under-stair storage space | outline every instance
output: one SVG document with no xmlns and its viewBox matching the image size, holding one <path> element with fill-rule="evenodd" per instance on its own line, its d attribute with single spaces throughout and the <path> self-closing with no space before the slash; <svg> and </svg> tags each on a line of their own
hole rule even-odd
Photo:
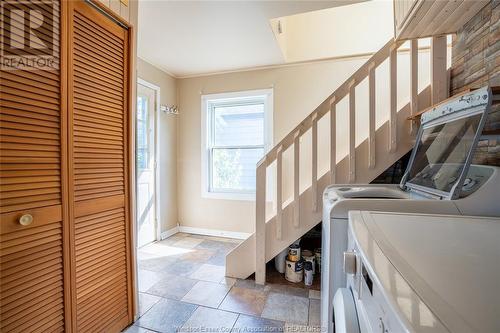
<svg viewBox="0 0 500 333">
<path fill-rule="evenodd" d="M 130 99 L 130 28 L 101 5 L 86 1 L 11 2 L 13 13 L 38 11 L 50 18 L 39 32 L 42 40 L 53 40 L 55 69 L 2 69 L 0 84 L 0 159 L 1 194 L 0 203 L 1 229 L 0 332 L 119 332 L 133 321 L 134 310 L 130 194 Z M 4 28 L 3 49 L 16 32 Z M 20 18 L 8 11 L 2 11 L 2 21 Z M 28 56 L 36 56 L 37 52 L 25 50 Z"/>
<path fill-rule="evenodd" d="M 321 251 L 322 229 L 320 223 L 278 254 L 275 258 L 266 264 L 266 283 L 270 283 L 276 285 L 285 285 L 297 288 L 301 288 L 319 291 L 321 282 Z"/>
</svg>

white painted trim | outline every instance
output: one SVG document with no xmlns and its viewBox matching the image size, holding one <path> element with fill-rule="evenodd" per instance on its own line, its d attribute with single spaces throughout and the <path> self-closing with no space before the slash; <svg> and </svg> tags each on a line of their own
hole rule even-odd
<svg viewBox="0 0 500 333">
<path fill-rule="evenodd" d="M 246 239 L 251 236 L 251 233 L 237 232 L 228 231 L 212 229 L 198 228 L 183 226 L 179 226 L 179 232 L 202 235 L 237 239 Z"/>
<path fill-rule="evenodd" d="M 161 233 L 160 240 L 163 240 L 179 232 L 179 227 L 177 226 Z"/>
<path fill-rule="evenodd" d="M 255 193 L 251 192 L 250 193 L 230 192 L 212 192 L 208 191 L 206 187 L 202 193 L 202 197 L 208 199 L 232 200 L 241 201 L 255 201 Z"/>
<path fill-rule="evenodd" d="M 214 199 L 250 201 L 255 201 L 255 192 L 209 192 L 209 169 L 208 164 L 209 162 L 207 141 L 208 143 L 208 129 L 207 112 L 208 102 L 212 100 L 220 100 L 258 96 L 265 96 L 265 114 L 264 131 L 265 135 L 264 144 L 264 152 L 267 153 L 273 146 L 273 124 L 274 102 L 274 88 L 261 89 L 240 91 L 225 92 L 223 93 L 203 94 L 201 96 L 201 170 L 201 193 L 203 198 Z"/>
<path fill-rule="evenodd" d="M 142 57 L 140 57 L 138 56 L 139 59 L 145 62 L 150 65 L 156 69 L 157 69 L 163 72 L 169 76 L 175 79 L 179 78 L 179 77 L 175 75 L 162 66 L 158 66 L 154 64 L 150 61 Z"/>
<path fill-rule="evenodd" d="M 152 89 L 159 92 L 160 91 L 160 87 L 145 80 L 140 78 L 137 78 L 137 83 L 144 86 Z"/>
<path fill-rule="evenodd" d="M 139 58 L 154 67 L 175 79 L 187 79 L 203 77 L 245 72 L 277 69 L 285 67 L 293 67 L 314 64 L 329 62 L 342 61 L 346 60 L 367 59 L 377 52 L 367 52 L 358 54 L 346 55 L 309 60 L 284 63 L 267 65 L 246 67 L 226 70 L 188 74 L 184 75 L 178 74 L 177 75 L 171 72 L 163 66 L 154 64 L 150 61 L 142 57 Z M 402 47 L 397 51 L 400 53 L 409 52 L 409 48 Z M 419 47 L 419 51 L 429 49 L 429 46 Z M 451 47 L 451 42 L 448 42 L 448 47 Z"/>
<path fill-rule="evenodd" d="M 160 154 L 159 145 L 159 132 L 158 128 L 159 126 L 160 104 L 160 95 L 161 91 L 160 87 L 145 80 L 138 77 L 137 79 L 137 83 L 143 86 L 155 90 L 155 99 L 154 122 L 154 153 L 155 151 L 154 163 L 155 167 L 154 168 L 155 186 L 154 190 L 155 202 L 155 231 L 156 240 L 162 240 L 161 225 L 161 210 L 159 197 L 160 197 L 159 191 L 160 185 L 159 181 L 160 177 L 158 163 Z M 134 126 L 136 126 L 137 118 L 134 114 Z M 135 164 L 135 157 L 134 162 Z"/>
</svg>

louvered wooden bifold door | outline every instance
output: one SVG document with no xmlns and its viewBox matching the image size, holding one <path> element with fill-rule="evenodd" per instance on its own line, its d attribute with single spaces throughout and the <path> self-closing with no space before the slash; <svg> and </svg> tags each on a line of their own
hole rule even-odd
<svg viewBox="0 0 500 333">
<path fill-rule="evenodd" d="M 61 78 L 59 70 L 16 70 L 0 70 L 0 273 L 0 332 L 52 332 L 65 330 L 65 311 L 63 254 L 68 244 L 64 242 L 63 221 L 63 192 L 62 171 L 65 161 L 65 153 L 62 145 L 63 129 L 62 125 L 66 120 L 61 105 Z M 15 1 L 2 2 L 1 29 L 2 50 L 6 50 L 12 40 L 23 41 L 24 36 L 21 30 L 11 28 L 24 23 L 22 13 L 50 10 L 37 1 Z M 39 29 L 38 44 L 53 40 L 55 64 L 59 64 L 60 56 L 59 24 L 61 13 L 59 4 L 54 2 L 53 12 L 45 18 L 52 16 L 54 33 L 44 28 Z M 24 215 L 26 224 L 32 215 L 32 223 L 22 226 L 18 220 Z M 17 51 L 32 55 L 34 51 L 27 48 Z M 6 11 L 8 3 L 11 11 Z"/>
<path fill-rule="evenodd" d="M 1 70 L 0 82 L 0 332 L 119 332 L 133 321 L 131 238 L 129 210 L 129 154 L 128 145 L 129 125 L 129 30 L 105 13 L 106 9 L 82 0 L 62 1 L 52 0 L 1 0 L 2 9 L 8 3 L 14 14 L 2 10 L 0 18 L 2 51 L 12 38 L 21 41 L 29 35 L 11 27 L 16 22 L 26 29 L 37 26 L 39 14 L 48 10 L 46 4 L 53 4 L 54 31 L 50 32 L 45 25 L 38 29 L 36 44 L 54 38 L 56 70 Z M 30 23 L 21 23 L 31 11 L 38 11 Z"/>
<path fill-rule="evenodd" d="M 128 31 L 83 2 L 71 2 L 70 11 L 69 106 L 69 139 L 71 215 L 74 220 L 73 240 L 74 276 L 76 286 L 76 328 L 78 332 L 114 331 L 126 326 L 131 315 L 129 244 L 128 209 L 128 172 L 127 126 L 128 122 L 128 92 L 127 69 Z"/>
</svg>

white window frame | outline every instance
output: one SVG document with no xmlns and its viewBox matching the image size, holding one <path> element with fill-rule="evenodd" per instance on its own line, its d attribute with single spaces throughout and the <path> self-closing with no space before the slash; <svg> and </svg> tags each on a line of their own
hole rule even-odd
<svg viewBox="0 0 500 333">
<path fill-rule="evenodd" d="M 209 115 L 210 111 L 209 108 L 211 101 L 217 101 L 217 103 L 228 102 L 239 99 L 264 98 L 264 154 L 268 152 L 272 147 L 273 109 L 273 89 L 261 89 L 257 90 L 253 90 L 203 95 L 201 97 L 201 146 L 202 178 L 201 185 L 202 197 L 214 199 L 239 200 L 255 201 L 255 191 L 212 191 L 210 182 L 211 176 L 211 150 L 209 145 L 211 141 L 210 134 L 211 121 Z"/>
</svg>

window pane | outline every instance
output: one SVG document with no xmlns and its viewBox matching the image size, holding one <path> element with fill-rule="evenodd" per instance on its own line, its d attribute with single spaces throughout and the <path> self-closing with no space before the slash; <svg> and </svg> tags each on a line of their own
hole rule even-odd
<svg viewBox="0 0 500 333">
<path fill-rule="evenodd" d="M 149 157 L 148 158 L 149 152 L 148 150 L 143 148 L 139 148 L 138 150 L 137 148 L 137 168 L 139 169 L 138 171 L 142 170 L 147 168 L 148 164 L 147 162 Z"/>
<path fill-rule="evenodd" d="M 221 190 L 254 191 L 256 187 L 256 165 L 264 153 L 263 148 L 246 148 L 242 149 L 213 149 L 212 164 L 212 172 L 213 178 L 212 189 Z"/>
<path fill-rule="evenodd" d="M 149 130 L 148 122 L 149 123 L 148 115 L 147 100 L 144 96 L 138 96 L 137 113 L 136 140 L 136 155 L 137 167 L 139 170 L 144 169 L 148 167 L 149 155 L 149 150 L 148 148 L 149 144 L 148 140 Z"/>
<path fill-rule="evenodd" d="M 216 146 L 264 145 L 264 103 L 259 104 L 226 106 L 214 106 L 214 142 Z"/>
</svg>

